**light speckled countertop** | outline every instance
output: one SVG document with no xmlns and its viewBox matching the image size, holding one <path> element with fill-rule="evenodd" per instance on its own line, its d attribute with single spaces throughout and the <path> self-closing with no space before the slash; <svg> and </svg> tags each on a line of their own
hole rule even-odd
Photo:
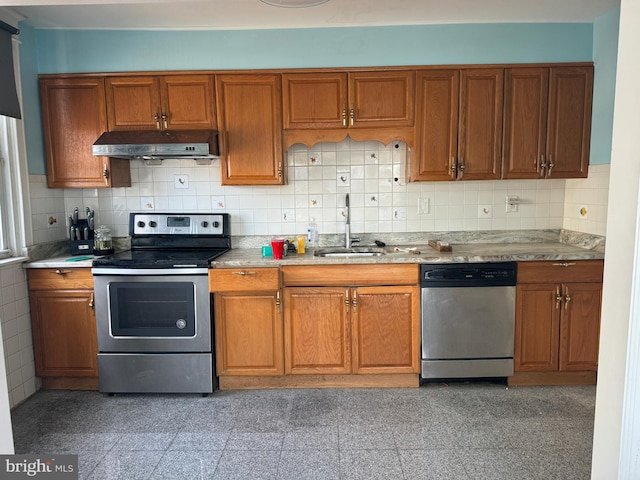
<svg viewBox="0 0 640 480">
<path fill-rule="evenodd" d="M 63 256 L 59 256 L 26 263 L 24 265 L 25 268 L 91 268 L 93 259 L 97 257 L 92 255 L 76 256 L 67 255 Z"/>
<path fill-rule="evenodd" d="M 452 243 L 453 252 L 439 252 L 425 244 L 413 243 L 404 247 L 415 247 L 421 254 L 394 252 L 395 245 L 385 247 L 385 255 L 369 257 L 314 257 L 313 250 L 308 250 L 306 254 L 300 255 L 295 254 L 287 256 L 282 260 L 275 260 L 271 257 L 261 257 L 261 248 L 234 248 L 212 262 L 212 268 L 256 267 L 291 265 L 358 264 L 453 262 L 459 263 L 470 262 L 514 261 L 536 261 L 553 260 L 557 261 L 576 260 L 604 259 L 604 252 L 593 249 L 584 248 L 557 241 L 487 242 L 467 242 Z M 95 257 L 63 255 L 25 263 L 25 268 L 90 268 Z M 367 246 L 358 244 L 354 246 Z"/>
<path fill-rule="evenodd" d="M 394 246 L 385 247 L 386 255 L 366 257 L 315 257 L 312 249 L 303 255 L 291 254 L 281 260 L 275 260 L 271 257 L 261 257 L 261 249 L 234 249 L 215 259 L 212 263 L 212 268 L 257 267 L 289 265 L 358 264 L 411 263 L 427 263 L 431 262 L 444 263 L 485 262 L 503 261 L 586 260 L 604 258 L 604 253 L 556 242 L 528 242 L 524 243 L 485 243 L 453 244 L 452 252 L 439 252 L 427 245 L 410 245 L 416 247 L 420 254 L 401 252 L 394 252 Z"/>
</svg>

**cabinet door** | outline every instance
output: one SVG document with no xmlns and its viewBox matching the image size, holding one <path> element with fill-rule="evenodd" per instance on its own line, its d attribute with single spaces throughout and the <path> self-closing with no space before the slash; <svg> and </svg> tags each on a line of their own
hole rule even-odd
<svg viewBox="0 0 640 480">
<path fill-rule="evenodd" d="M 560 357 L 559 370 L 564 371 L 597 371 L 599 344 L 600 320 L 602 285 L 594 283 L 576 283 L 563 285 L 563 305 L 560 327 Z"/>
<path fill-rule="evenodd" d="M 547 173 L 545 169 L 541 169 L 541 165 L 545 162 L 549 72 L 549 68 L 535 68 L 508 68 L 505 73 L 504 123 L 503 144 L 503 178 L 539 178 Z"/>
<path fill-rule="evenodd" d="M 384 71 L 382 72 L 363 72 L 349 73 L 349 127 L 409 127 L 414 125 L 414 105 L 415 71 Z"/>
<path fill-rule="evenodd" d="M 452 163 L 457 154 L 458 126 L 459 74 L 458 70 L 427 70 L 418 73 L 417 86 L 417 109 L 418 115 L 416 123 L 416 152 L 411 159 L 410 177 L 412 181 L 425 181 L 452 180 Z"/>
<path fill-rule="evenodd" d="M 107 129 L 104 79 L 97 78 L 76 77 L 78 78 L 46 78 L 40 80 L 40 88 L 44 138 L 47 172 L 47 183 L 50 188 L 96 188 L 130 186 L 129 161 L 104 157 L 93 157 L 92 146 L 95 141 Z"/>
<path fill-rule="evenodd" d="M 216 79 L 217 112 L 221 154 L 220 160 L 221 168 L 221 183 L 225 185 L 252 185 L 283 184 L 284 174 L 282 142 L 282 112 L 280 78 L 278 75 L 218 75 Z"/>
<path fill-rule="evenodd" d="M 347 73 L 300 73 L 298 74 L 284 74 L 282 78 L 283 89 L 284 129 L 347 128 Z"/>
<path fill-rule="evenodd" d="M 552 67 L 550 71 L 549 102 L 549 113 L 547 141 L 547 176 L 553 178 L 586 177 L 588 172 L 592 98 L 593 90 L 593 67 Z"/>
<path fill-rule="evenodd" d="M 284 322 L 285 330 L 284 338 L 285 346 L 285 374 L 351 374 L 351 355 L 348 304 L 349 290 L 345 288 L 335 288 L 295 287 L 284 289 L 285 318 Z"/>
<path fill-rule="evenodd" d="M 109 131 L 128 130 L 161 130 L 161 116 L 160 93 L 157 76 L 136 76 L 134 77 L 110 77 L 106 79 L 108 121 Z"/>
<path fill-rule="evenodd" d="M 279 298 L 276 292 L 244 292 L 240 293 L 214 294 L 214 307 L 216 354 L 216 371 L 219 376 L 230 375 L 280 375 L 284 373 L 283 358 L 282 314 L 278 311 Z"/>
<path fill-rule="evenodd" d="M 458 179 L 475 180 L 500 178 L 501 170 L 502 109 L 503 105 L 503 82 L 504 70 L 500 68 L 494 69 L 478 69 L 462 70 L 460 76 L 460 112 L 458 140 Z"/>
<path fill-rule="evenodd" d="M 214 90 L 212 77 L 208 75 L 172 75 L 160 77 L 160 87 L 162 108 L 161 115 L 163 129 L 175 130 L 196 129 L 215 129 L 214 102 Z"/>
<path fill-rule="evenodd" d="M 353 373 L 419 373 L 420 369 L 419 287 L 403 286 L 389 287 L 361 287 L 352 290 L 353 342 Z"/>
<path fill-rule="evenodd" d="M 33 333 L 36 374 L 42 377 L 94 377 L 98 375 L 97 366 L 97 342 L 94 312 L 92 308 L 93 302 L 93 292 L 84 290 L 44 290 L 42 291 L 30 291 L 30 302 Z"/>
<path fill-rule="evenodd" d="M 561 309 L 561 302 L 555 298 L 561 294 L 559 285 L 549 284 L 523 284 L 516 287 L 516 312 L 514 358 L 514 371 L 558 371 L 559 324 Z"/>
</svg>

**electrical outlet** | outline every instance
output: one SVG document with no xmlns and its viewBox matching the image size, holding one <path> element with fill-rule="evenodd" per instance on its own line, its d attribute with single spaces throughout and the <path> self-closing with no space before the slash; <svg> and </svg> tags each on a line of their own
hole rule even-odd
<svg viewBox="0 0 640 480">
<path fill-rule="evenodd" d="M 516 195 L 507 195 L 505 199 L 505 209 L 506 213 L 511 213 L 518 212 L 518 205 L 520 201 L 520 197 Z"/>
<path fill-rule="evenodd" d="M 419 197 L 418 202 L 418 213 L 421 214 L 425 215 L 429 214 L 430 210 L 430 198 L 428 197 Z"/>
<path fill-rule="evenodd" d="M 406 207 L 398 207 L 394 209 L 394 214 L 393 216 L 394 220 L 405 220 L 407 217 L 407 212 Z"/>
<path fill-rule="evenodd" d="M 479 205 L 478 208 L 478 218 L 492 218 L 493 216 L 493 209 L 491 205 Z"/>
<path fill-rule="evenodd" d="M 295 210 L 291 209 L 284 209 L 283 208 L 282 213 L 283 222 L 295 222 Z"/>
</svg>

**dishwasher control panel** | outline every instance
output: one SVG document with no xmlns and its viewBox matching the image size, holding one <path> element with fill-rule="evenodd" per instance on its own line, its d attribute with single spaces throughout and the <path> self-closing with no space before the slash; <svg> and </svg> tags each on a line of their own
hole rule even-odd
<svg viewBox="0 0 640 480">
<path fill-rule="evenodd" d="M 487 262 L 483 263 L 465 263 L 443 264 L 421 264 L 420 270 L 421 274 L 421 287 L 440 287 L 507 286 L 515 286 L 517 275 L 517 266 L 516 262 Z"/>
</svg>

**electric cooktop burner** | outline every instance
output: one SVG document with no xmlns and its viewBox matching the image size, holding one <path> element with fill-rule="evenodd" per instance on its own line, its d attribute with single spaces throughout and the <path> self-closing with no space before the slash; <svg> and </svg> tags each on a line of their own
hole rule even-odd
<svg viewBox="0 0 640 480">
<path fill-rule="evenodd" d="M 94 259 L 92 267 L 126 268 L 209 268 L 210 261 L 231 249 L 229 221 L 229 214 L 153 214 L 131 213 L 129 229 L 131 237 L 131 250 L 125 251 Z"/>
</svg>

